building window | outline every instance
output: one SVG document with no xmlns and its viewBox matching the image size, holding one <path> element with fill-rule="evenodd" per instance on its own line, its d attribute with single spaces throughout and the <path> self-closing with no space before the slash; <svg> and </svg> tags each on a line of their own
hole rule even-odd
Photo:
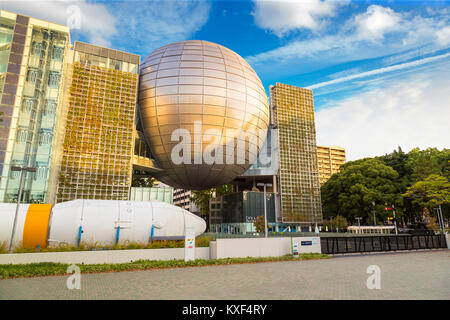
<svg viewBox="0 0 450 320">
<path fill-rule="evenodd" d="M 40 75 L 40 71 L 36 69 L 29 69 L 27 75 L 27 79 L 26 77 L 27 82 L 29 82 L 33 84 L 35 84 Z"/>
<path fill-rule="evenodd" d="M 44 130 L 41 130 L 39 138 L 39 145 L 49 145 L 52 141 L 52 136 L 53 138 L 52 132 Z"/>
<path fill-rule="evenodd" d="M 59 61 L 63 61 L 63 58 L 64 48 L 55 46 L 53 49 L 53 59 Z"/>
<path fill-rule="evenodd" d="M 27 129 L 19 129 L 17 133 L 17 137 L 16 141 L 19 143 L 24 143 L 32 140 L 33 135 L 32 131 L 31 131 Z"/>
<path fill-rule="evenodd" d="M 22 110 L 29 114 L 34 110 L 35 102 L 35 100 L 34 99 L 26 98 L 23 101 L 23 103 Z"/>
<path fill-rule="evenodd" d="M 55 101 L 49 100 L 47 100 L 44 109 L 44 114 L 45 116 L 55 114 L 56 112 L 57 105 Z"/>
<path fill-rule="evenodd" d="M 43 48 L 44 50 L 43 44 L 40 42 L 33 41 L 31 47 L 31 55 L 33 56 L 42 57 L 43 53 Z"/>
<path fill-rule="evenodd" d="M 60 74 L 58 73 L 52 72 L 51 74 L 50 72 L 49 78 L 48 85 L 53 88 L 58 88 L 59 84 Z"/>
</svg>

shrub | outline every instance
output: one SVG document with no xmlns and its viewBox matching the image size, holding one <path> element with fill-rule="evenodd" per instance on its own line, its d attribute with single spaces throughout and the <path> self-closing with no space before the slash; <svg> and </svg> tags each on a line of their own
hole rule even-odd
<svg viewBox="0 0 450 320">
<path fill-rule="evenodd" d="M 62 243 L 44 248 L 40 248 L 38 252 L 54 252 L 77 251 L 86 251 L 109 250 L 156 249 L 163 248 L 185 248 L 184 240 L 156 240 L 145 244 L 147 243 L 132 242 L 117 244 L 103 244 L 99 242 L 89 243 L 81 242 L 79 247 Z M 38 251 L 36 247 L 30 247 L 24 246 L 20 243 L 14 247 L 14 253 L 30 253 Z M 208 247 L 210 243 L 210 238 L 206 236 L 196 238 L 196 247 Z M 8 253 L 7 241 L 0 242 L 0 253 Z"/>
<path fill-rule="evenodd" d="M 7 245 L 7 241 L 6 240 L 2 242 L 0 242 L 0 253 L 7 253 L 9 249 Z"/>
<path fill-rule="evenodd" d="M 209 247 L 210 243 L 210 238 L 206 236 L 202 237 L 200 237 L 196 239 L 196 247 Z"/>
</svg>

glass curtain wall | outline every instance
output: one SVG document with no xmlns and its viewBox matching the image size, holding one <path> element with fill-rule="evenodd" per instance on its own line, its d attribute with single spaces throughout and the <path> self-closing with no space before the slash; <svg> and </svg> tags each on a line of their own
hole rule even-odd
<svg viewBox="0 0 450 320">
<path fill-rule="evenodd" d="M 28 52 L 28 61 L 26 72 L 21 105 L 18 118 L 15 142 L 11 159 L 11 164 L 21 166 L 37 168 L 37 172 L 33 174 L 27 174 L 24 185 L 24 196 L 23 201 L 30 203 L 42 203 L 46 201 L 48 183 L 57 116 L 58 104 L 63 67 L 64 53 L 68 38 L 67 34 L 35 26 L 32 28 L 31 41 Z M 6 189 L 5 202 L 16 201 L 20 172 L 11 172 L 9 182 Z"/>
<path fill-rule="evenodd" d="M 53 148 L 55 140 L 58 107 L 60 100 L 60 87 L 62 82 L 64 61 L 69 42 L 69 28 L 40 20 L 0 10 L 1 23 L 0 32 L 0 50 L 1 110 L 4 118 L 0 125 L 0 162 L 2 174 L 0 186 L 0 202 L 13 202 L 17 201 L 20 177 L 20 172 L 11 171 L 10 166 L 33 167 L 37 169 L 37 173 L 26 173 L 22 201 L 29 203 L 41 203 L 47 201 L 49 182 L 53 156 Z"/>
<path fill-rule="evenodd" d="M 280 162 L 280 180 L 282 223 L 298 223 L 309 224 L 322 222 L 320 190 L 315 128 L 313 98 L 312 91 L 297 87 L 278 83 L 270 88 L 273 121 L 278 130 Z"/>
</svg>

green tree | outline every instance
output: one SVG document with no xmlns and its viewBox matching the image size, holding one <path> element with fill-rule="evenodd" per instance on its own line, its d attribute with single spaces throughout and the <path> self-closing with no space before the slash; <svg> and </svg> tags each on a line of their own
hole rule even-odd
<svg viewBox="0 0 450 320">
<path fill-rule="evenodd" d="M 134 177 L 132 180 L 132 187 L 153 187 L 154 185 L 155 179 L 151 177 Z"/>
<path fill-rule="evenodd" d="M 214 194 L 217 197 L 233 192 L 233 187 L 231 184 L 227 184 L 218 187 L 204 190 L 192 190 L 192 195 L 189 199 L 192 201 L 199 207 L 201 215 L 205 216 L 209 216 L 209 203 Z"/>
<path fill-rule="evenodd" d="M 399 145 L 398 150 L 394 150 L 392 153 L 384 155 L 385 156 L 375 157 L 388 166 L 392 167 L 398 174 L 398 178 L 396 180 L 397 185 L 401 193 L 405 192 L 407 187 L 412 184 L 412 179 L 411 175 L 413 170 L 409 164 L 408 166 L 408 160 L 409 158 L 408 154 L 404 153 Z"/>
<path fill-rule="evenodd" d="M 391 204 L 395 204 L 396 208 L 400 208 L 403 200 L 397 183 L 398 173 L 391 167 L 386 165 L 378 159 L 367 158 L 346 163 L 341 168 L 341 172 L 333 175 L 321 188 L 323 207 L 323 213 L 325 217 L 336 216 L 341 216 L 352 222 L 355 221 L 355 217 L 361 216 L 367 220 L 372 214 L 372 202 L 376 202 L 377 220 L 383 219 L 382 211 L 385 203 Z M 396 215 L 401 215 L 400 209 Z"/>
<path fill-rule="evenodd" d="M 432 174 L 422 181 L 419 181 L 415 183 L 410 187 L 407 190 L 403 195 L 404 197 L 412 199 L 413 203 L 417 203 L 420 207 L 425 208 L 432 212 L 432 209 L 440 205 L 446 205 L 450 204 L 450 184 L 449 179 L 441 175 Z"/>
<path fill-rule="evenodd" d="M 347 229 L 348 225 L 347 219 L 346 219 L 342 216 L 338 215 L 337 217 L 333 218 L 330 220 L 325 222 L 323 225 L 328 227 L 329 231 L 337 231 L 335 230 L 343 231 Z"/>
<path fill-rule="evenodd" d="M 203 216 L 208 216 L 209 214 L 209 202 L 212 197 L 214 190 L 215 189 L 207 189 L 205 190 L 193 190 L 191 191 L 192 197 L 191 195 L 190 200 L 194 202 L 199 208 L 200 210 L 200 214 Z"/>
<path fill-rule="evenodd" d="M 263 215 L 259 215 L 261 216 L 257 216 L 254 222 L 254 224 L 255 228 L 258 233 L 264 233 L 265 231 L 264 220 L 265 220 Z M 269 230 L 270 226 L 271 227 L 268 221 L 267 222 L 267 229 Z"/>
<path fill-rule="evenodd" d="M 423 180 L 432 174 L 442 174 L 448 178 L 450 171 L 450 149 L 444 149 L 440 151 L 436 148 L 429 148 L 425 150 L 420 150 L 418 147 L 408 153 L 408 159 L 406 165 L 407 169 L 411 171 L 411 181 L 412 183 Z"/>
</svg>

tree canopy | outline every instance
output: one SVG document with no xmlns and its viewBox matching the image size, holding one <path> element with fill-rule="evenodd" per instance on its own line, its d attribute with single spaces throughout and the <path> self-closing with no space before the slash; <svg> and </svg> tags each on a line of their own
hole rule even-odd
<svg viewBox="0 0 450 320">
<path fill-rule="evenodd" d="M 154 185 L 155 179 L 151 177 L 134 177 L 132 181 L 132 187 L 153 187 Z"/>
<path fill-rule="evenodd" d="M 226 184 L 218 187 L 204 190 L 192 190 L 192 195 L 190 199 L 192 201 L 199 207 L 201 215 L 205 216 L 209 216 L 209 202 L 211 198 L 212 198 L 214 194 L 218 197 L 232 192 L 234 187 L 230 184 Z"/>
<path fill-rule="evenodd" d="M 423 150 L 416 148 L 405 154 L 400 147 L 389 154 L 372 158 L 367 158 L 348 162 L 341 166 L 341 172 L 333 175 L 321 188 L 324 217 L 334 217 L 341 215 L 353 223 L 356 217 L 363 217 L 366 223 L 373 223 L 373 210 L 375 210 L 377 221 L 385 221 L 387 217 L 384 207 L 394 205 L 397 218 L 402 218 L 406 221 L 413 220 L 422 216 L 425 208 L 431 209 L 441 203 L 444 216 L 448 216 L 450 209 L 449 201 L 450 149 L 439 150 L 435 148 L 430 148 Z"/>
<path fill-rule="evenodd" d="M 412 199 L 413 203 L 415 203 L 424 208 L 431 209 L 440 205 L 446 204 L 450 204 L 450 184 L 449 179 L 441 175 L 431 174 L 425 180 L 416 182 L 410 187 L 407 190 L 403 195 L 404 197 Z"/>
</svg>

